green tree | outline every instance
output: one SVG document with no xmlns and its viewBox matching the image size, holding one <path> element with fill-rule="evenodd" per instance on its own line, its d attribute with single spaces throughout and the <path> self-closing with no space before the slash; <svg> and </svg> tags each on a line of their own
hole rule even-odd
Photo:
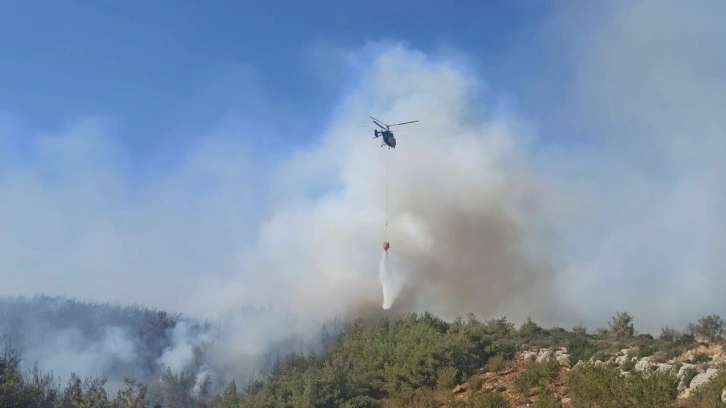
<svg viewBox="0 0 726 408">
<path fill-rule="evenodd" d="M 614 316 L 609 324 L 611 333 L 612 333 L 618 338 L 628 338 L 634 335 L 633 317 L 626 312 L 616 312 L 616 315 Z"/>
<path fill-rule="evenodd" d="M 702 339 L 713 342 L 717 341 L 722 339 L 724 328 L 724 322 L 719 315 L 709 315 L 699 319 L 697 324 L 689 323 L 689 329 L 693 335 Z"/>
<path fill-rule="evenodd" d="M 119 391 L 115 399 L 111 403 L 111 408 L 145 408 L 146 404 L 145 400 L 147 391 L 147 386 L 138 383 L 132 379 L 125 379 L 125 388 Z M 223 408 L 232 408 L 231 406 Z"/>
<path fill-rule="evenodd" d="M 18 353 L 8 343 L 0 357 L 0 407 L 19 407 L 26 406 L 27 402 L 24 393 L 24 381 L 19 369 L 20 357 Z"/>
</svg>

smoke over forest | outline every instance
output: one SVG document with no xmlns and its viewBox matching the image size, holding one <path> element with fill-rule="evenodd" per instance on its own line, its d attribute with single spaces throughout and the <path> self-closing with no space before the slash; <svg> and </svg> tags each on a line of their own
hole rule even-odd
<svg viewBox="0 0 726 408">
<path fill-rule="evenodd" d="M 340 322 L 331 321 L 306 331 L 295 331 L 293 327 L 278 327 L 276 333 L 267 320 L 276 320 L 283 324 L 283 319 L 263 309 L 248 308 L 239 310 L 234 316 L 214 323 L 140 307 L 90 303 L 58 297 L 37 296 L 32 298 L 5 298 L 0 301 L 0 341 L 20 353 L 23 372 L 30 373 L 36 364 L 42 372 L 49 372 L 55 381 L 63 385 L 74 374 L 82 378 L 90 377 L 105 378 L 107 389 L 114 393 L 123 388 L 125 378 L 152 384 L 151 391 L 163 392 L 153 387 L 154 382 L 168 381 L 167 376 L 176 378 L 180 381 L 187 377 L 188 393 L 193 396 L 203 386 L 211 396 L 233 380 L 245 384 L 268 377 L 276 365 L 291 353 L 306 354 L 323 352 L 342 327 Z"/>
<path fill-rule="evenodd" d="M 319 68 L 345 72 L 337 101 L 316 126 L 261 123 L 243 109 L 232 109 L 190 141 L 167 143 L 162 150 L 174 159 L 132 156 L 118 119 L 100 114 L 74 115 L 72 120 L 40 124 L 4 113 L 0 118 L 0 291 L 0 336 L 21 351 L 27 368 L 35 361 L 64 379 L 72 373 L 108 376 L 110 386 L 120 386 L 126 376 L 150 381 L 167 370 L 190 373 L 197 388 L 208 378 L 215 386 L 264 376 L 282 354 L 322 350 L 343 322 L 429 311 L 449 320 L 472 312 L 484 318 L 507 316 L 516 323 L 530 317 L 546 326 L 594 328 L 619 309 L 633 313 L 644 333 L 678 325 L 723 309 L 724 259 L 726 148 L 726 63 L 721 38 L 726 38 L 726 29 L 714 8 L 723 11 L 723 3 L 705 1 L 694 4 L 655 1 L 560 4 L 517 45 L 534 47 L 538 53 L 523 52 L 516 45 L 500 60 L 485 66 L 448 47 L 425 50 L 396 42 L 372 42 L 354 50 L 326 49 Z M 396 150 L 382 149 L 365 124 L 369 114 L 389 122 L 421 120 L 400 132 Z M 273 117 L 284 104 L 258 97 Z M 383 279 L 395 285 L 394 297 L 384 299 Z M 392 242 L 383 269 L 379 244 Z M 520 75 L 504 91 L 495 80 Z M 172 133 L 175 137 L 187 124 L 180 120 Z M 39 292 L 51 297 L 15 299 Z"/>
</svg>

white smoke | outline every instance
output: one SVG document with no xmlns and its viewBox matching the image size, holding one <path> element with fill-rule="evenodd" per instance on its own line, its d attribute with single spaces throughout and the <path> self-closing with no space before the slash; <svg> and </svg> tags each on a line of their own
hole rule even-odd
<svg viewBox="0 0 726 408">
<path fill-rule="evenodd" d="M 201 365 L 199 353 L 203 352 L 210 347 L 215 339 L 214 333 L 210 330 L 201 330 L 192 322 L 183 320 L 178 322 L 172 330 L 172 344 L 164 350 L 163 354 L 158 358 L 157 362 L 162 369 L 170 368 L 174 372 L 180 372 L 192 368 L 195 372 L 197 367 Z"/>
<path fill-rule="evenodd" d="M 21 348 L 24 370 L 29 370 L 37 362 L 41 370 L 45 372 L 52 372 L 54 380 L 61 382 L 67 381 L 73 373 L 83 376 L 94 376 L 105 377 L 109 380 L 106 385 L 108 389 L 114 392 L 124 386 L 123 377 L 136 378 L 143 377 L 144 373 L 139 366 L 137 350 L 140 346 L 126 328 L 108 326 L 103 329 L 103 335 L 95 340 L 88 339 L 80 329 L 72 328 L 46 332 L 44 337 L 35 339 L 35 346 L 20 344 L 12 345 L 17 348 Z"/>
</svg>

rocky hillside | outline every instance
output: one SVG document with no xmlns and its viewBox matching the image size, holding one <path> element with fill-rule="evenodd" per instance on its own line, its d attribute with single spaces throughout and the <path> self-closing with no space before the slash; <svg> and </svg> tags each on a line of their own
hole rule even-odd
<svg viewBox="0 0 726 408">
<path fill-rule="evenodd" d="M 478 374 L 453 389 L 454 399 L 464 405 L 469 399 L 483 395 L 496 395 L 497 404 L 480 406 L 534 407 L 565 407 L 585 406 L 611 399 L 611 406 L 637 406 L 628 404 L 629 397 L 639 392 L 627 387 L 640 384 L 652 387 L 642 387 L 642 391 L 660 391 L 663 405 L 654 404 L 649 406 L 671 406 L 686 407 L 719 406 L 718 401 L 726 407 L 726 352 L 723 343 L 704 342 L 672 358 L 665 358 L 662 352 L 646 356 L 651 351 L 648 346 L 624 348 L 612 353 L 606 348 L 595 353 L 588 360 L 578 360 L 572 366 L 573 358 L 566 347 L 553 348 L 549 347 L 521 351 L 510 361 L 502 361 L 495 369 Z M 616 374 L 622 381 L 613 381 L 607 374 Z M 713 397 L 716 393 L 719 397 L 717 402 Z M 654 380 L 647 384 L 648 379 Z"/>
</svg>

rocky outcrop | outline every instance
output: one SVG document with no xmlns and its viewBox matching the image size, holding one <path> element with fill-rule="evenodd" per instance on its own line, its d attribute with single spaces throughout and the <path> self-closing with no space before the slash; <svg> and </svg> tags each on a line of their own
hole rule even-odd
<svg viewBox="0 0 726 408">
<path fill-rule="evenodd" d="M 542 363 L 549 362 L 554 355 L 554 354 L 552 350 L 547 348 L 542 348 L 544 349 L 540 349 L 540 352 L 536 360 L 537 363 Z"/>
<path fill-rule="evenodd" d="M 623 349 L 613 355 L 600 352 L 593 356 L 587 361 L 579 361 L 571 367 L 570 356 L 566 348 L 542 348 L 538 350 L 523 351 L 520 355 L 521 360 L 525 362 L 545 363 L 554 360 L 558 362 L 560 366 L 575 370 L 584 365 L 593 365 L 599 367 L 616 367 L 620 369 L 621 375 L 628 376 L 633 371 L 647 374 L 661 372 L 675 375 L 680 399 L 688 397 L 696 390 L 712 381 L 721 371 L 716 367 L 722 363 L 726 362 L 726 355 L 719 347 L 717 352 L 710 349 L 700 350 L 691 350 L 681 357 L 670 359 L 664 363 L 662 358 L 649 356 L 637 358 L 638 349 Z M 722 397 L 726 403 L 726 390 L 725 388 Z M 708 362 L 704 362 L 704 356 L 708 356 Z"/>
<path fill-rule="evenodd" d="M 627 349 L 622 349 L 619 354 L 615 356 L 615 358 L 614 362 L 620 367 L 621 367 L 627 363 L 629 358 L 629 350 Z"/>
<path fill-rule="evenodd" d="M 570 355 L 565 347 L 561 347 L 556 350 L 549 348 L 541 348 L 538 353 L 533 351 L 526 351 L 521 354 L 523 362 L 528 362 L 545 363 L 554 360 L 558 362 L 560 366 L 567 367 L 571 367 L 570 359 Z"/>
<path fill-rule="evenodd" d="M 678 382 L 677 388 L 678 392 L 682 393 L 687 389 L 689 385 L 687 375 L 689 370 L 696 371 L 696 367 L 692 364 L 688 363 L 684 363 L 680 368 L 677 374 L 677 378 Z"/>
<path fill-rule="evenodd" d="M 522 353 L 523 362 L 527 363 L 536 361 L 538 354 L 537 352 L 530 351 L 526 351 Z"/>
<path fill-rule="evenodd" d="M 646 371 L 650 369 L 651 367 L 650 357 L 644 357 L 635 363 L 635 368 L 633 368 L 637 371 Z"/>
<path fill-rule="evenodd" d="M 714 368 L 708 368 L 706 371 L 695 376 L 691 381 L 689 387 L 692 390 L 696 390 L 701 387 L 707 384 L 714 378 L 719 374 L 719 370 Z"/>
<path fill-rule="evenodd" d="M 567 354 L 560 354 L 555 356 L 556 359 L 560 366 L 568 367 L 568 369 L 571 365 L 570 360 L 570 356 Z"/>
<path fill-rule="evenodd" d="M 590 365 L 618 370 L 625 377 L 636 374 L 654 375 L 658 373 L 669 373 L 673 375 L 677 385 L 679 399 L 686 399 L 692 396 L 694 392 L 712 382 L 725 367 L 720 364 L 726 361 L 726 352 L 719 346 L 699 346 L 679 356 L 666 360 L 661 353 L 639 358 L 640 349 L 636 347 L 621 350 L 613 353 L 606 350 L 601 350 L 588 359 L 577 361 L 571 368 L 570 353 L 566 347 L 551 347 L 531 349 L 521 349 L 516 353 L 514 361 L 507 361 L 502 369 L 492 372 L 482 370 L 478 383 L 468 381 L 453 388 L 453 397 L 460 400 L 469 398 L 472 392 L 494 392 L 502 395 L 510 407 L 532 407 L 540 397 L 539 392 L 535 387 L 522 394 L 515 385 L 517 377 L 531 364 L 541 364 L 555 362 L 560 366 L 556 380 L 547 385 L 555 399 L 564 408 L 573 408 L 567 379 L 571 371 L 586 365 Z M 721 400 L 726 404 L 726 387 L 720 393 Z"/>
</svg>

